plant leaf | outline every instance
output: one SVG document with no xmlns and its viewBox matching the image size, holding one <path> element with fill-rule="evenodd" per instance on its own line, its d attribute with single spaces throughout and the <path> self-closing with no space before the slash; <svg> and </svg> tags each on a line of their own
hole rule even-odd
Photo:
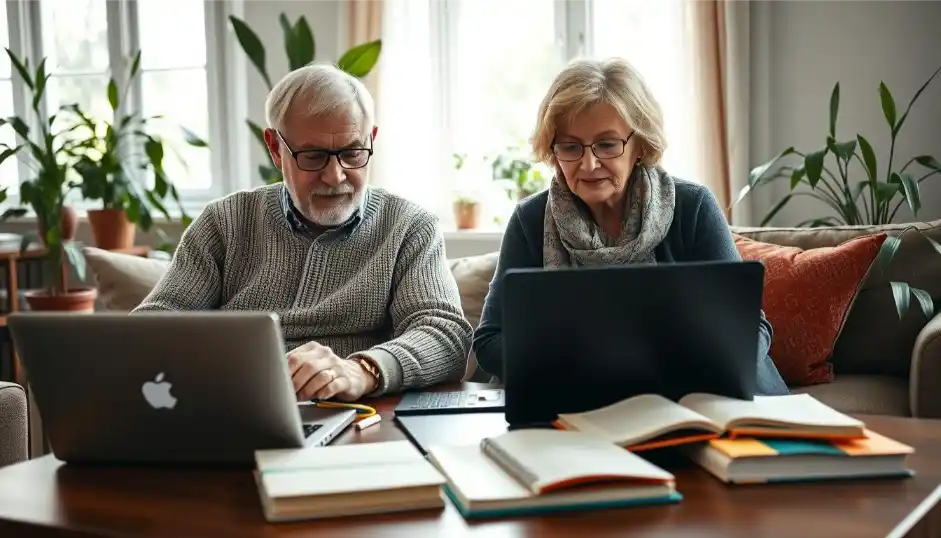
<svg viewBox="0 0 941 538">
<path fill-rule="evenodd" d="M 378 61 L 382 46 L 382 41 L 380 39 L 362 44 L 352 48 L 342 55 L 337 64 L 340 69 L 358 78 L 366 76 L 374 67 Z"/>
<path fill-rule="evenodd" d="M 874 184 L 878 177 L 877 160 L 873 148 L 866 138 L 861 135 L 857 135 L 857 139 L 862 155 L 862 160 L 864 164 L 871 183 Z"/>
<path fill-rule="evenodd" d="M 919 164 L 925 167 L 941 172 L 941 164 L 933 157 L 929 155 L 923 155 L 921 156 L 915 157 L 915 161 Z"/>
<path fill-rule="evenodd" d="M 896 107 L 894 99 L 890 91 L 884 82 L 880 82 L 879 89 L 880 98 L 883 112 L 890 129 L 894 132 L 896 124 Z"/>
<path fill-rule="evenodd" d="M 913 216 L 916 216 L 921 207 L 919 186 L 914 178 L 910 175 L 906 173 L 901 174 L 893 172 L 890 178 L 891 183 L 900 185 L 904 196 L 912 212 Z"/>
<path fill-rule="evenodd" d="M 34 89 L 35 86 L 30 73 L 26 66 L 20 60 L 9 48 L 5 48 L 8 56 L 12 64 L 24 82 L 30 89 Z"/>
<path fill-rule="evenodd" d="M 873 263 L 871 270 L 883 275 L 885 270 L 891 262 L 895 255 L 901 244 L 901 240 L 897 237 L 891 235 L 886 237 Z"/>
<path fill-rule="evenodd" d="M 86 277 L 86 260 L 80 249 L 79 245 L 73 241 L 66 241 L 62 246 L 68 260 L 75 270 L 77 276 L 80 281 L 84 281 Z"/>
<path fill-rule="evenodd" d="M 230 15 L 229 19 L 235 32 L 237 38 L 243 50 L 264 80 L 270 90 L 272 86 L 271 81 L 266 69 L 265 48 L 255 32 L 242 20 Z"/>
<path fill-rule="evenodd" d="M 915 297 L 920 306 L 922 311 L 926 318 L 930 319 L 930 318 L 934 317 L 935 309 L 932 297 L 927 291 L 917 288 L 910 287 L 911 292 Z"/>
<path fill-rule="evenodd" d="M 111 107 L 112 111 L 116 111 L 119 105 L 119 95 L 117 86 L 115 81 L 112 77 L 108 83 L 107 90 L 107 95 L 108 101 Z"/>
<path fill-rule="evenodd" d="M 292 69 L 302 67 L 311 63 L 315 57 L 315 42 L 313 34 L 305 16 L 301 15 L 294 25 L 292 32 L 293 38 L 292 37 L 293 60 L 292 60 L 297 67 L 292 67 Z"/>
<path fill-rule="evenodd" d="M 208 143 L 192 131 L 186 127 L 180 126 L 181 131 L 183 132 L 184 140 L 189 144 L 196 147 L 208 147 Z"/>
<path fill-rule="evenodd" d="M 844 142 L 834 143 L 832 150 L 841 158 L 847 163 L 852 157 L 855 151 L 857 144 L 857 139 L 853 139 Z"/>
<path fill-rule="evenodd" d="M 900 189 L 900 183 L 893 183 L 877 181 L 875 191 L 876 198 L 878 202 L 882 203 L 890 201 Z"/>
<path fill-rule="evenodd" d="M 937 75 L 941 72 L 941 68 L 938 68 L 919 89 L 914 95 L 907 107 L 906 110 L 896 124 L 893 130 L 893 135 L 897 135 L 905 121 L 915 101 L 919 98 L 921 94 Z"/>
<path fill-rule="evenodd" d="M 135 55 L 132 61 L 131 70 L 130 68 L 129 78 L 133 79 L 136 75 L 140 69 L 141 57 L 141 52 L 142 51 L 138 50 Z"/>
<path fill-rule="evenodd" d="M 264 129 L 260 126 L 250 120 L 246 120 L 246 122 L 253 134 L 256 139 L 261 145 L 265 153 L 269 152 L 268 151 L 267 142 L 265 141 L 264 134 Z"/>
<path fill-rule="evenodd" d="M 821 177 L 824 164 L 824 160 L 828 151 L 825 147 L 825 149 L 810 153 L 805 156 L 804 165 L 807 178 L 812 188 L 815 188 Z"/>
<path fill-rule="evenodd" d="M 838 115 L 840 96 L 840 85 L 837 81 L 831 93 L 829 110 L 830 116 L 829 115 L 830 136 L 834 138 L 836 137 L 836 126 Z"/>
<path fill-rule="evenodd" d="M 787 156 L 795 153 L 795 149 L 792 147 L 788 147 L 773 158 L 765 163 L 754 168 L 753 168 L 749 174 L 749 185 L 754 187 L 767 171 L 769 169 L 779 160 Z M 496 167 L 497 163 L 494 163 L 494 167 Z"/>
<path fill-rule="evenodd" d="M 794 169 L 791 175 L 790 186 L 792 191 L 797 187 L 804 178 L 805 172 L 805 168 L 803 165 Z"/>
<path fill-rule="evenodd" d="M 27 208 L 9 208 L 3 212 L 0 216 L 0 222 L 3 222 L 11 218 L 17 218 L 25 216 L 27 213 Z"/>
<path fill-rule="evenodd" d="M 901 320 L 908 309 L 910 305 L 911 289 L 907 282 L 890 282 L 899 318 Z"/>
</svg>

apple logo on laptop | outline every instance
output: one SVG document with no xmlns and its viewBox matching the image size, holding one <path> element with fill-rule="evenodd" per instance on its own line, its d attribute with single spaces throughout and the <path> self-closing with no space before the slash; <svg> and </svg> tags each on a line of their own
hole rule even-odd
<svg viewBox="0 0 941 538">
<path fill-rule="evenodd" d="M 154 380 L 145 382 L 142 387 L 142 392 L 145 399 L 150 406 L 156 409 L 164 408 L 171 409 L 175 407 L 177 400 L 170 392 L 172 384 L 164 380 L 164 373 L 162 372 L 156 376 Z"/>
</svg>

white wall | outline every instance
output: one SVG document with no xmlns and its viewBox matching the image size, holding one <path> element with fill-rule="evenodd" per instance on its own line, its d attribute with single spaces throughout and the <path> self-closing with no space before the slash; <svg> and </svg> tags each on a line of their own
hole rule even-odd
<svg viewBox="0 0 941 538">
<path fill-rule="evenodd" d="M 764 162 L 789 145 L 808 152 L 823 148 L 828 130 L 828 102 L 835 81 L 841 82 L 841 103 L 837 137 L 841 141 L 862 133 L 876 150 L 881 173 L 886 170 L 890 139 L 878 96 L 878 84 L 883 80 L 893 93 L 900 116 L 916 90 L 941 64 L 941 1 L 818 1 L 759 2 L 753 3 L 752 48 L 753 56 L 752 167 Z M 903 164 L 912 156 L 929 153 L 941 160 L 941 74 L 918 100 L 897 141 L 895 162 Z M 771 224 L 792 225 L 805 219 L 823 216 L 826 208 L 811 199 L 792 200 Z M 919 214 L 919 220 L 941 219 L 941 174 L 922 183 L 923 210 Z M 759 192 L 755 199 L 755 224 L 789 188 L 783 181 L 773 192 Z M 911 213 L 905 209 L 899 211 L 896 221 L 911 221 Z M 855 175 L 864 174 L 857 164 Z"/>
</svg>

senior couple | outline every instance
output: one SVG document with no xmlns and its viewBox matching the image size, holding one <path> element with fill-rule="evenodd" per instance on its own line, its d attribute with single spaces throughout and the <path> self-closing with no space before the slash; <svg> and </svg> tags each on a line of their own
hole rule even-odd
<svg viewBox="0 0 941 538">
<path fill-rule="evenodd" d="M 501 279 L 508 268 L 580 266 L 740 259 L 719 205 L 706 187 L 670 176 L 659 164 L 666 145 L 660 107 L 637 71 L 623 59 L 573 61 L 557 76 L 540 105 L 532 142 L 535 155 L 556 170 L 548 190 L 519 202 L 507 225 L 497 266 L 476 332 L 464 317 L 457 285 L 447 265 L 443 236 L 435 216 L 413 203 L 368 184 L 369 161 L 375 151 L 381 151 L 371 95 L 359 80 L 329 65 L 314 64 L 291 72 L 276 84 L 267 98 L 265 140 L 273 162 L 283 173 L 284 182 L 235 193 L 210 203 L 184 233 L 167 272 L 135 312 L 221 309 L 275 312 L 280 316 L 292 380 L 299 400 L 332 398 L 349 401 L 461 379 L 472 346 L 481 369 L 494 375 L 502 371 Z M 772 328 L 762 314 L 757 335 L 759 391 L 768 395 L 788 392 L 769 356 Z"/>
</svg>

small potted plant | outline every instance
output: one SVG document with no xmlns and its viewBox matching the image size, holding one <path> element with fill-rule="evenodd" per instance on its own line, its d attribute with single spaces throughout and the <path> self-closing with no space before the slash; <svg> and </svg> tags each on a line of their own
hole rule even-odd
<svg viewBox="0 0 941 538">
<path fill-rule="evenodd" d="M 96 246 L 103 249 L 124 249 L 133 247 L 136 227 L 148 232 L 153 224 L 153 210 L 172 220 L 163 202 L 169 196 L 175 201 L 181 213 L 184 226 L 188 224 L 189 219 L 182 207 L 177 189 L 167 178 L 164 168 L 165 145 L 163 140 L 149 131 L 149 124 L 160 117 L 142 117 L 122 112 L 121 106 L 134 78 L 139 74 L 140 56 L 139 51 L 132 60 L 129 74 L 120 95 L 114 77 L 109 82 L 107 88 L 108 100 L 115 118 L 113 123 L 91 117 L 76 104 L 63 107 L 73 117 L 72 136 L 77 141 L 72 151 L 76 154 L 75 169 L 82 178 L 79 188 L 84 199 L 100 201 L 103 207 L 88 211 L 88 219 Z M 180 127 L 184 140 L 192 146 L 206 148 L 208 144 L 185 127 Z M 154 176 L 154 185 L 152 189 L 143 188 L 136 171 L 151 170 Z"/>
<path fill-rule="evenodd" d="M 39 241 L 46 250 L 43 266 L 48 285 L 43 289 L 27 291 L 23 294 L 32 310 L 88 312 L 93 311 L 97 292 L 94 288 L 83 287 L 71 288 L 68 282 L 68 267 L 70 261 L 82 281 L 85 273 L 85 260 L 78 246 L 74 241 L 75 227 L 75 215 L 73 210 L 65 204 L 66 196 L 75 186 L 69 178 L 74 156 L 72 149 L 75 142 L 69 138 L 68 129 L 52 132 L 52 121 L 38 121 L 39 130 L 30 137 L 29 123 L 22 118 L 15 116 L 0 120 L 0 127 L 10 125 L 22 143 L 14 147 L 1 144 L 0 163 L 13 156 L 20 156 L 22 164 L 30 167 L 34 177 L 20 184 L 20 204 L 32 208 L 37 220 Z M 14 67 L 30 91 L 32 110 L 37 117 L 41 117 L 42 98 L 50 75 L 45 70 L 44 58 L 33 73 L 29 71 L 28 64 L 21 61 L 9 49 L 5 49 Z M 0 220 L 26 214 L 26 207 L 8 209 L 0 216 Z M 26 235 L 23 242 L 24 249 L 35 240 Z"/>
<path fill-rule="evenodd" d="M 505 152 L 500 154 L 492 161 L 491 165 L 494 180 L 503 182 L 509 186 L 508 190 L 516 199 L 520 200 L 545 189 L 548 185 L 547 178 L 542 169 L 531 161 L 525 158 L 518 147 L 507 147 Z"/>
<path fill-rule="evenodd" d="M 460 230 L 466 230 L 478 228 L 480 224 L 481 212 L 481 205 L 478 199 L 469 194 L 460 194 L 456 196 L 453 206 L 456 226 Z"/>
</svg>

